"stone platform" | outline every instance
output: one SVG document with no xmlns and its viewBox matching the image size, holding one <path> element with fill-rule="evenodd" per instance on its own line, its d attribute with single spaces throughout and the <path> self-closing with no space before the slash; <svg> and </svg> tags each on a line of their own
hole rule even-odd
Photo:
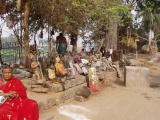
<svg viewBox="0 0 160 120">
<path fill-rule="evenodd" d="M 46 111 L 52 108 L 53 107 L 55 107 L 60 104 L 63 103 L 68 100 L 74 99 L 76 95 L 77 90 L 82 87 L 85 86 L 87 86 L 87 83 L 85 82 L 81 83 L 83 84 L 79 84 L 66 90 L 59 92 L 55 92 L 51 91 L 47 93 L 39 93 L 33 92 L 29 90 L 27 90 L 27 93 L 29 98 L 34 100 L 37 101 L 39 108 L 40 116 L 40 120 L 50 120 L 54 117 L 53 114 L 48 115 Z"/>
</svg>

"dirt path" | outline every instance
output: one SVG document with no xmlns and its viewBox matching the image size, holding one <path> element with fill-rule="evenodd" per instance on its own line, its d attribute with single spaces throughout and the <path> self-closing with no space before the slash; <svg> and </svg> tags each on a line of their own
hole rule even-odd
<svg viewBox="0 0 160 120">
<path fill-rule="evenodd" d="M 120 84 L 116 84 L 112 82 L 109 83 L 110 85 L 91 97 L 86 101 L 82 102 L 78 102 L 74 101 L 70 102 L 57 106 L 57 108 L 52 109 L 47 112 L 53 114 L 55 116 L 54 120 L 160 120 L 160 114 L 159 116 L 160 110 L 160 63 L 158 60 L 157 62 L 151 63 L 144 65 L 149 68 L 150 68 L 150 79 L 148 82 L 150 83 L 150 87 L 144 88 L 127 88 L 123 86 Z M 145 59 L 147 58 L 144 55 Z"/>
</svg>

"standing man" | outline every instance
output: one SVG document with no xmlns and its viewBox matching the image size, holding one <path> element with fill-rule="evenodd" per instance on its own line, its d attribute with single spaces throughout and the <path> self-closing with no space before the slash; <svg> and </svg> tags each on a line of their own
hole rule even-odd
<svg viewBox="0 0 160 120">
<path fill-rule="evenodd" d="M 67 41 L 65 37 L 64 38 L 63 33 L 60 33 L 58 37 L 57 35 L 56 42 L 56 49 L 58 52 L 60 54 L 64 56 L 66 52 L 67 48 Z"/>
</svg>

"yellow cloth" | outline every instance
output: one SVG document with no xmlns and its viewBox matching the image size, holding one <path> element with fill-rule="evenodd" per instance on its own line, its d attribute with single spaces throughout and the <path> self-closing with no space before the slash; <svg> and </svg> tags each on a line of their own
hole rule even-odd
<svg viewBox="0 0 160 120">
<path fill-rule="evenodd" d="M 56 73 L 57 76 L 62 76 L 66 74 L 66 71 L 63 65 L 64 64 L 57 63 L 56 61 L 55 65 Z"/>
</svg>

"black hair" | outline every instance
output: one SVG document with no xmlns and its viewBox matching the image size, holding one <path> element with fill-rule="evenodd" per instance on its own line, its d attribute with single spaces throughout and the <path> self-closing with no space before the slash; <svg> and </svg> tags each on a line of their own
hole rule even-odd
<svg viewBox="0 0 160 120">
<path fill-rule="evenodd" d="M 2 67 L 2 73 L 4 69 L 11 69 L 11 70 L 13 69 L 9 66 L 11 65 L 5 64 L 3 64 Z"/>
<path fill-rule="evenodd" d="M 63 36 L 63 33 L 60 33 L 59 36 Z"/>
</svg>

